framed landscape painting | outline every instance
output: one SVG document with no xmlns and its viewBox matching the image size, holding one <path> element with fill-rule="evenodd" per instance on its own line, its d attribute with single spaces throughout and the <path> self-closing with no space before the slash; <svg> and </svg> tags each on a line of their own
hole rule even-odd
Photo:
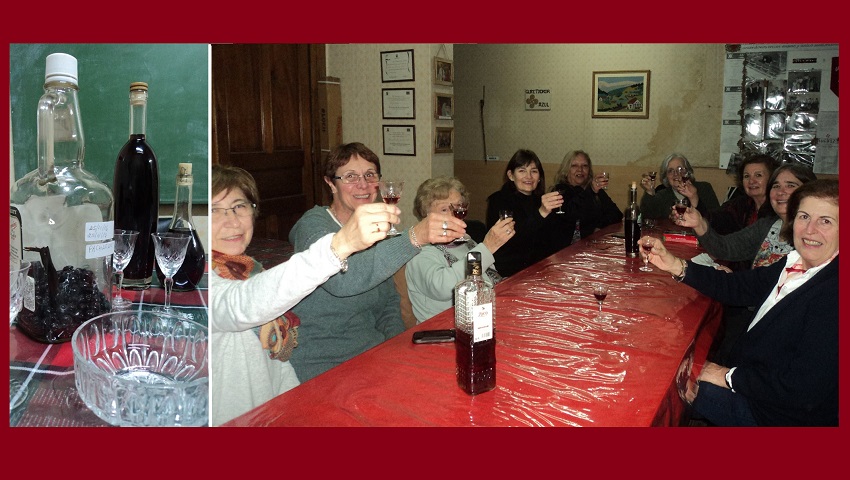
<svg viewBox="0 0 850 480">
<path fill-rule="evenodd" d="M 593 72 L 593 81 L 592 118 L 630 118 L 647 119 L 649 115 L 649 96 L 650 70 L 642 71 L 599 71 Z"/>
</svg>

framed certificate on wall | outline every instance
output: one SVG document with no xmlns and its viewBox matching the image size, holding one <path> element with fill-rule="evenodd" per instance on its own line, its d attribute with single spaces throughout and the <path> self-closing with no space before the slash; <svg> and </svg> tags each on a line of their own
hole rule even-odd
<svg viewBox="0 0 850 480">
<path fill-rule="evenodd" d="M 383 125 L 383 153 L 386 155 L 397 155 L 416 156 L 415 144 L 415 125 Z"/>
<path fill-rule="evenodd" d="M 384 88 L 382 91 L 382 110 L 384 119 L 415 119 L 415 89 L 411 88 Z"/>
<path fill-rule="evenodd" d="M 391 82 L 414 81 L 414 52 L 412 48 L 407 50 L 403 50 L 380 52 L 381 64 L 382 82 Z"/>
</svg>

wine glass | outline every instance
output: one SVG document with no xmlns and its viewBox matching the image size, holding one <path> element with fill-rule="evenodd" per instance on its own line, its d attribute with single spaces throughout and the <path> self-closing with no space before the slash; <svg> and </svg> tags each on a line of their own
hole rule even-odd
<svg viewBox="0 0 850 480">
<path fill-rule="evenodd" d="M 655 187 L 655 183 L 657 176 L 657 171 L 652 171 L 648 173 L 651 184 L 651 189 L 654 189 Z"/>
<path fill-rule="evenodd" d="M 607 182 L 610 181 L 610 177 L 609 172 L 605 171 L 602 171 L 601 174 L 603 178 L 603 180 Z M 607 190 L 608 188 L 608 184 L 606 183 L 602 188 L 603 190 Z"/>
<path fill-rule="evenodd" d="M 164 281 L 165 295 L 164 307 L 157 310 L 167 313 L 180 315 L 170 305 L 170 300 L 173 283 L 173 278 L 183 263 L 186 255 L 188 244 L 192 237 L 190 235 L 173 232 L 164 232 L 160 233 L 152 233 L 151 235 L 154 241 L 155 251 L 155 257 L 158 265 L 165 277 Z"/>
<path fill-rule="evenodd" d="M 602 319 L 602 308 L 603 302 L 607 296 L 608 292 L 608 285 L 603 283 L 596 283 L 593 287 L 593 293 L 598 303 L 599 307 L 599 312 L 598 319 Z"/>
<path fill-rule="evenodd" d="M 10 266 L 10 329 L 18 314 L 22 310 L 23 306 L 24 295 L 26 291 L 28 274 L 31 264 L 30 262 L 23 262 L 17 267 Z M 10 410 L 12 410 L 22 403 L 26 395 L 18 396 L 17 402 L 12 403 L 22 386 L 21 382 L 15 379 L 10 379 Z"/>
<path fill-rule="evenodd" d="M 561 204 L 558 208 L 558 210 L 554 213 L 559 214 L 563 214 L 565 213 L 562 208 L 563 204 Z M 564 195 L 564 191 L 560 190 L 557 190 L 559 194 L 563 197 Z"/>
<path fill-rule="evenodd" d="M 450 204 L 450 208 L 452 212 L 453 216 L 463 221 L 467 215 L 468 211 L 469 202 L 465 200 L 461 200 L 460 202 L 456 203 Z M 465 234 L 464 235 L 454 240 L 453 243 L 464 243 L 472 238 Z"/>
<path fill-rule="evenodd" d="M 131 307 L 132 302 L 127 300 L 121 295 L 123 283 L 124 270 L 132 258 L 134 251 L 136 242 L 139 232 L 132 230 L 114 229 L 114 248 L 112 260 L 113 267 L 118 277 L 118 288 L 112 302 L 113 311 L 127 310 Z"/>
<path fill-rule="evenodd" d="M 680 222 L 684 220 L 684 215 L 690 203 L 686 196 L 676 200 L 675 209 L 678 215 L 678 219 Z"/>
<path fill-rule="evenodd" d="M 683 184 L 687 183 L 691 181 L 691 174 L 689 170 L 685 167 L 681 166 L 677 168 L 677 172 L 679 176 L 682 183 Z"/>
<path fill-rule="evenodd" d="M 380 193 L 385 203 L 394 205 L 398 203 L 401 197 L 404 184 L 404 181 L 380 181 Z M 395 228 L 395 224 L 391 224 L 391 229 L 387 232 L 387 236 L 395 236 L 401 233 Z"/>
<path fill-rule="evenodd" d="M 652 249 L 653 244 L 652 239 L 658 236 L 654 232 L 650 231 L 647 231 L 643 233 L 645 235 L 641 244 L 641 248 L 643 252 L 643 259 L 644 265 L 638 269 L 644 272 L 652 272 L 653 270 L 649 265 L 649 255 Z"/>
</svg>

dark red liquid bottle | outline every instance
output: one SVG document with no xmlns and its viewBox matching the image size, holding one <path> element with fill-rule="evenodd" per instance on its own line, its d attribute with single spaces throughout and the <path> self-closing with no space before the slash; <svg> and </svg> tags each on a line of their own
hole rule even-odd
<svg viewBox="0 0 850 480">
<path fill-rule="evenodd" d="M 196 289 L 202 278 L 205 270 L 206 261 L 204 249 L 193 223 L 191 214 L 192 198 L 192 163 L 180 163 L 178 167 L 177 184 L 174 212 L 168 231 L 179 233 L 188 234 L 192 237 L 187 248 L 187 252 L 183 263 L 173 278 L 173 291 L 190 291 Z M 157 278 L 162 286 L 165 276 L 157 264 L 156 269 Z"/>
<path fill-rule="evenodd" d="M 145 123 L 147 92 L 147 83 L 135 82 L 130 85 L 130 136 L 118 154 L 115 164 L 113 183 L 114 209 L 114 225 L 116 229 L 135 230 L 139 232 L 133 256 L 124 271 L 123 289 L 146 289 L 150 286 L 155 259 L 154 246 L 151 233 L 156 232 L 159 204 L 159 179 L 157 158 L 153 150 L 146 140 Z"/>
</svg>

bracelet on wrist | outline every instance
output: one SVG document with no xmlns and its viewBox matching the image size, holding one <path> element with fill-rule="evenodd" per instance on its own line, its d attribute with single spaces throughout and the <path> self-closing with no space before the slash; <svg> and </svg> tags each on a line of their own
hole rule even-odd
<svg viewBox="0 0 850 480">
<path fill-rule="evenodd" d="M 682 267 L 682 271 L 679 275 L 675 275 L 671 274 L 673 278 L 674 279 L 678 282 L 682 282 L 684 279 L 686 274 L 687 266 L 687 262 L 683 259 L 679 259 L 681 263 Z"/>
<path fill-rule="evenodd" d="M 337 260 L 339 262 L 340 270 L 343 273 L 347 272 L 348 266 L 347 258 L 343 259 L 338 253 L 331 243 L 330 248 L 331 252 Z"/>
<path fill-rule="evenodd" d="M 409 231 L 409 238 L 411 242 L 414 247 L 420 250 L 422 249 L 422 246 L 418 241 L 413 227 L 410 227 L 408 233 Z"/>
</svg>

